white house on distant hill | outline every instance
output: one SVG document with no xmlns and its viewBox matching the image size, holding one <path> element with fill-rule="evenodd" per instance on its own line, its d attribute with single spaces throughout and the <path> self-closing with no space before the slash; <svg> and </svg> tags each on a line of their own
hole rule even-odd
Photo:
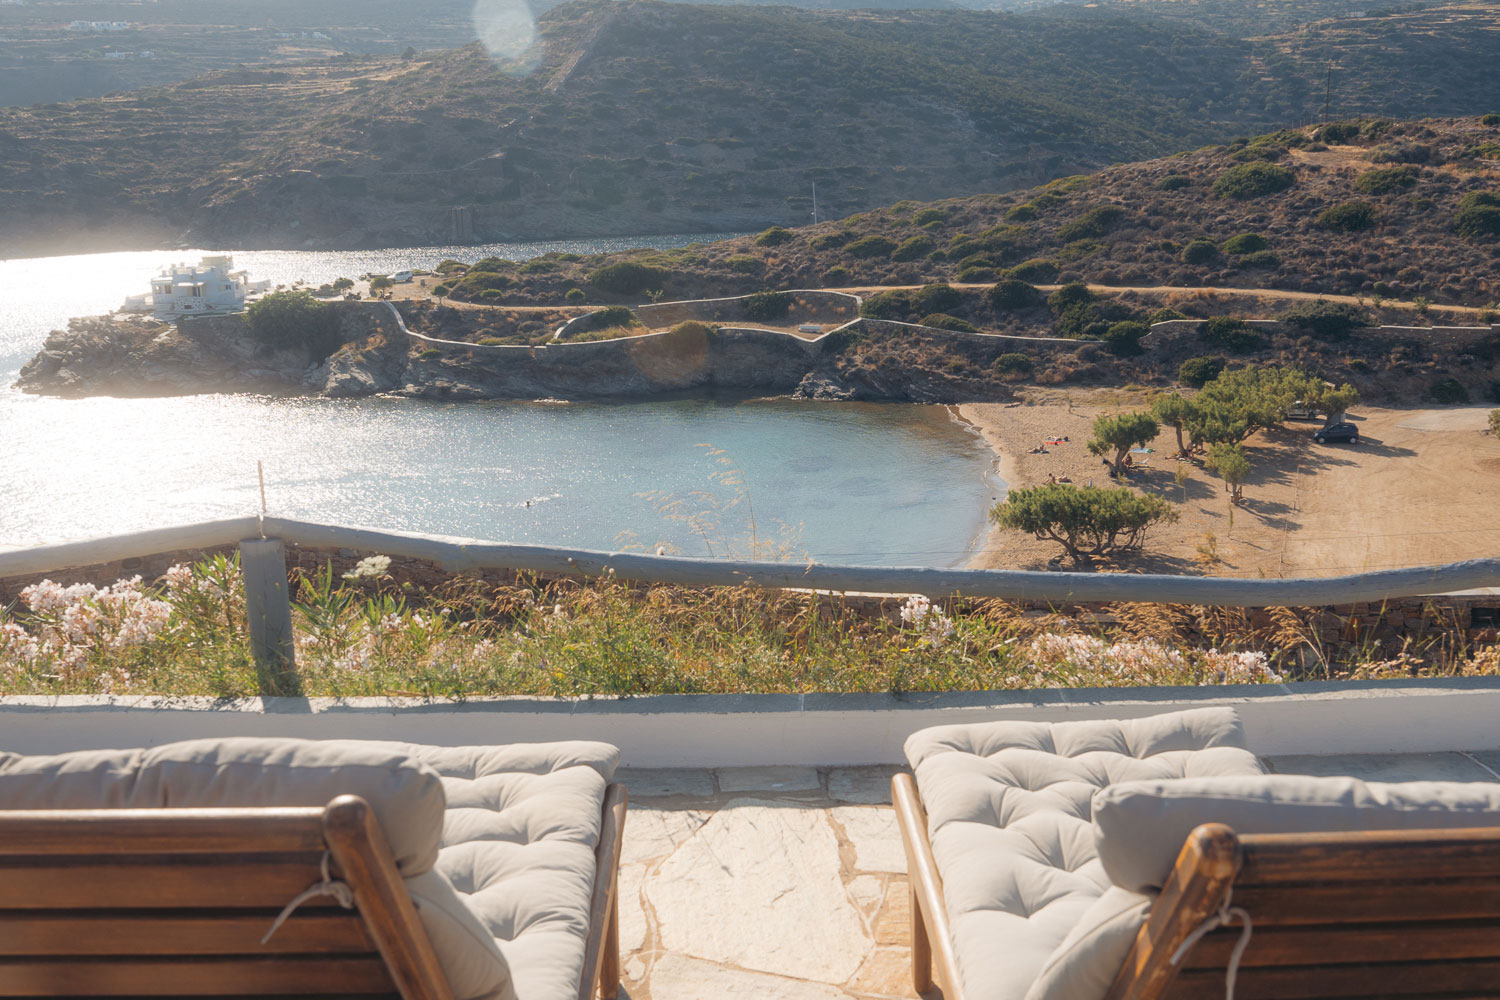
<svg viewBox="0 0 1500 1000">
<path fill-rule="evenodd" d="M 204 256 L 197 266 L 172 265 L 163 269 L 152 281 L 151 293 L 129 297 L 122 309 L 129 312 L 152 312 L 156 318 L 170 320 L 185 316 L 232 312 L 244 309 L 249 295 L 264 291 L 270 286 L 268 281 L 249 281 L 246 271 L 233 269 L 233 258 L 228 255 Z"/>
</svg>

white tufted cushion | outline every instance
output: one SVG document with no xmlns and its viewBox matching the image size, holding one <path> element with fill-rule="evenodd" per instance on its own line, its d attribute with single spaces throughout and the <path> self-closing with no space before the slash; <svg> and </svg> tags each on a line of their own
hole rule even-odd
<svg viewBox="0 0 1500 1000">
<path fill-rule="evenodd" d="M 440 774 L 448 802 L 436 872 L 446 878 L 468 910 L 490 935 L 509 972 L 509 982 L 497 979 L 487 996 L 502 1000 L 569 1000 L 576 995 L 582 972 L 604 792 L 618 760 L 618 749 L 603 743 L 568 742 L 456 748 L 394 744 Z M 441 893 L 423 893 L 420 903 L 442 906 Z M 466 924 L 463 914 L 454 914 L 455 924 Z"/>
<path fill-rule="evenodd" d="M 1126 780 L 1264 773 L 1256 757 L 1243 748 L 1243 734 L 1236 714 L 1228 708 L 1195 710 L 1132 720 L 1097 720 L 1061 723 L 1004 722 L 938 727 L 912 734 L 905 746 L 927 814 L 929 832 L 944 891 L 960 975 L 969 1000 L 1022 1000 L 1052 954 L 1110 884 L 1095 852 L 1090 803 L 1096 790 Z"/>
</svg>

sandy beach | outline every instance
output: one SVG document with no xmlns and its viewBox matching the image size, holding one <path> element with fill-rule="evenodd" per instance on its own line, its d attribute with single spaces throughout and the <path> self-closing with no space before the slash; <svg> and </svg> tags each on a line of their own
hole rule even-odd
<svg viewBox="0 0 1500 1000">
<path fill-rule="evenodd" d="M 1183 463 L 1188 481 L 1178 486 L 1175 431 L 1164 429 L 1129 485 L 1174 501 L 1182 518 L 1175 524 L 1157 528 L 1148 536 L 1144 549 L 1110 565 L 1123 570 L 1258 577 L 1327 576 L 1500 555 L 1500 441 L 1484 432 L 1489 407 L 1394 409 L 1359 406 L 1351 416 L 1361 430 L 1361 443 L 1316 445 L 1310 437 L 1317 424 L 1293 422 L 1278 430 L 1255 434 L 1245 444 L 1253 466 L 1241 506 L 1232 508 L 1220 479 L 1197 462 Z M 1095 416 L 1143 407 L 1143 394 L 1118 390 L 1030 389 L 1014 404 L 961 404 L 958 415 L 976 427 L 997 455 L 1000 475 L 1012 489 L 1044 483 L 1050 475 L 1070 477 L 1075 484 L 1115 485 L 1086 446 Z M 1058 544 L 991 528 L 970 565 L 976 568 L 1043 569 L 1061 552 Z M 1063 437 L 1069 441 L 1047 447 L 1047 454 L 1030 453 L 1042 442 Z M 1064 561 L 1051 568 L 1072 568 Z"/>
</svg>

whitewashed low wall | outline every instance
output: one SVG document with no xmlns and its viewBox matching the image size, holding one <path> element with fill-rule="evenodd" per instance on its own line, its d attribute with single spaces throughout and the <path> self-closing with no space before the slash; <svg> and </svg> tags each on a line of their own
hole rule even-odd
<svg viewBox="0 0 1500 1000">
<path fill-rule="evenodd" d="M 913 732 L 930 726 L 1007 719 L 1049 721 L 1135 717 L 1196 707 L 1230 704 L 1241 714 L 1251 749 L 1263 755 L 1411 752 L 1500 748 L 1500 677 L 1447 680 L 1275 685 L 1214 688 L 1081 689 L 893 695 L 744 695 L 658 696 L 611 700 L 492 699 L 460 703 L 378 699 L 253 699 L 228 704 L 197 698 L 0 698 L 0 750 L 45 754 L 73 749 L 147 746 L 189 738 L 238 735 L 401 740 L 445 746 L 570 739 L 600 739 L 621 746 L 626 767 L 712 767 L 796 764 L 901 764 L 903 742 Z"/>
</svg>

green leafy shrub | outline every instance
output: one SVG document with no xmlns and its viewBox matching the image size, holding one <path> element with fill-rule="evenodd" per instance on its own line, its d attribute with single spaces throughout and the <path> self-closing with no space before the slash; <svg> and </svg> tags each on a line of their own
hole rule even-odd
<svg viewBox="0 0 1500 1000">
<path fill-rule="evenodd" d="M 1243 255 L 1235 260 L 1235 265 L 1242 269 L 1278 267 L 1281 262 L 1278 254 L 1269 250 L 1265 250 Z"/>
<path fill-rule="evenodd" d="M 893 260 L 903 262 L 909 261 L 924 257 L 934 249 L 935 245 L 934 241 L 926 236 L 913 236 L 902 242 L 891 254 Z"/>
<path fill-rule="evenodd" d="M 445 282 L 439 284 L 434 287 L 433 294 L 440 297 L 448 296 L 451 292 L 453 287 L 451 284 Z"/>
<path fill-rule="evenodd" d="M 1059 273 L 1059 266 L 1054 260 L 1043 258 L 1034 258 L 1025 261 L 1009 269 L 1006 273 L 1006 278 L 1034 284 L 1047 284 L 1055 281 Z"/>
<path fill-rule="evenodd" d="M 1071 308 L 1092 303 L 1095 297 L 1086 284 L 1076 282 L 1064 286 L 1051 294 L 1047 300 L 1048 305 L 1054 312 L 1061 313 Z"/>
<path fill-rule="evenodd" d="M 1071 221 L 1059 227 L 1057 234 L 1059 240 L 1066 243 L 1082 239 L 1100 237 L 1115 229 L 1125 217 L 1125 211 L 1117 205 L 1101 205 L 1089 209 Z"/>
<path fill-rule="evenodd" d="M 1373 195 L 1382 195 L 1396 193 L 1409 189 L 1417 184 L 1418 172 L 1416 168 L 1409 166 L 1397 166 L 1366 171 L 1356 178 L 1354 185 L 1360 192 Z"/>
<path fill-rule="evenodd" d="M 343 344 L 339 314 L 331 305 L 319 301 L 306 290 L 271 292 L 250 305 L 247 311 L 247 322 L 251 336 L 260 343 L 275 349 L 305 348 L 309 356 L 321 361 Z"/>
<path fill-rule="evenodd" d="M 988 296 L 991 303 L 996 309 L 1011 310 L 1034 307 L 1042 304 L 1043 298 L 1040 292 L 1032 284 L 1012 278 L 1005 278 L 994 285 L 989 291 Z"/>
<path fill-rule="evenodd" d="M 918 313 L 933 313 L 948 312 L 959 308 L 963 303 L 963 293 L 944 283 L 931 283 L 910 292 L 909 297 L 911 309 Z"/>
<path fill-rule="evenodd" d="M 1227 170 L 1214 182 L 1213 191 L 1217 196 L 1237 200 L 1246 200 L 1274 194 L 1288 189 L 1295 181 L 1295 174 L 1288 168 L 1265 162 L 1243 163 Z"/>
<path fill-rule="evenodd" d="M 485 289 L 479 293 L 477 297 L 480 301 L 494 303 L 501 301 L 505 298 L 505 291 L 498 289 Z"/>
<path fill-rule="evenodd" d="M 1357 121 L 1346 121 L 1325 124 L 1315 133 L 1318 140 L 1326 143 L 1335 145 L 1344 144 L 1353 139 L 1357 139 L 1361 134 L 1364 123 Z"/>
<path fill-rule="evenodd" d="M 1324 339 L 1332 340 L 1341 339 L 1354 330 L 1372 325 L 1372 317 L 1360 307 L 1348 303 L 1318 300 L 1299 304 L 1284 312 L 1278 317 L 1281 321 Z"/>
<path fill-rule="evenodd" d="M 462 296 L 477 297 L 488 291 L 500 292 L 515 285 L 515 280 L 506 274 L 472 269 L 452 287 Z"/>
<path fill-rule="evenodd" d="M 445 258 L 438 263 L 434 269 L 435 273 L 442 275 L 446 275 L 455 272 L 460 272 L 467 269 L 468 265 L 454 259 L 449 258 Z"/>
<path fill-rule="evenodd" d="M 920 325 L 953 331 L 966 332 L 978 332 L 976 327 L 967 321 L 942 312 L 936 312 L 922 317 L 919 321 Z"/>
<path fill-rule="evenodd" d="M 979 284 L 993 281 L 996 275 L 996 269 L 988 266 L 971 266 L 960 269 L 955 277 L 958 282 L 964 284 Z"/>
<path fill-rule="evenodd" d="M 793 237 L 792 232 L 784 227 L 773 226 L 759 233 L 754 241 L 754 245 L 762 247 L 773 247 L 788 243 Z"/>
<path fill-rule="evenodd" d="M 1361 201 L 1346 201 L 1330 207 L 1318 216 L 1316 225 L 1324 229 L 1345 232 L 1355 232 L 1373 228 L 1378 222 L 1379 212 L 1372 203 Z"/>
<path fill-rule="evenodd" d="M 1467 403 L 1470 398 L 1468 391 L 1463 385 L 1453 378 L 1446 378 L 1432 384 L 1428 390 L 1429 397 L 1434 401 L 1440 404 L 1452 404 Z"/>
<path fill-rule="evenodd" d="M 1038 217 L 1039 211 L 1037 206 L 1032 201 L 1014 206 L 1007 211 L 1005 217 L 1008 220 L 1020 222 L 1031 221 Z"/>
<path fill-rule="evenodd" d="M 1243 255 L 1260 251 L 1267 249 L 1269 242 L 1263 235 L 1256 233 L 1242 233 L 1227 239 L 1221 246 L 1223 253 L 1231 255 Z"/>
<path fill-rule="evenodd" d="M 1170 174 L 1158 180 L 1154 185 L 1157 190 L 1166 191 L 1176 190 L 1190 186 L 1192 178 L 1181 174 Z"/>
<path fill-rule="evenodd" d="M 1210 356 L 1200 356 L 1184 360 L 1178 369 L 1178 381 L 1191 387 L 1200 388 L 1217 378 L 1223 372 L 1226 362 L 1222 357 Z"/>
<path fill-rule="evenodd" d="M 1023 376 L 1031 373 L 1034 368 L 1034 360 L 1026 354 L 1012 352 L 1002 354 L 996 357 L 991 365 L 992 369 L 999 374 L 1004 375 Z"/>
<path fill-rule="evenodd" d="M 572 288 L 564 296 L 566 302 L 570 304 L 580 304 L 586 300 L 586 293 L 580 288 Z"/>
<path fill-rule="evenodd" d="M 1198 337 L 1205 344 L 1235 353 L 1246 353 L 1257 349 L 1263 345 L 1263 338 L 1251 327 L 1241 319 L 1225 316 L 1211 317 L 1198 326 Z"/>
<path fill-rule="evenodd" d="M 891 290 L 868 297 L 862 303 L 860 312 L 861 316 L 874 319 L 901 320 L 910 315 L 911 307 L 908 293 L 902 290 Z"/>
<path fill-rule="evenodd" d="M 623 295 L 634 294 L 661 288 L 670 276 L 670 272 L 665 268 L 636 261 L 623 261 L 601 267 L 589 273 L 587 279 L 590 284 L 605 291 Z"/>
<path fill-rule="evenodd" d="M 837 286 L 845 284 L 851 279 L 851 273 L 848 268 L 841 265 L 837 265 L 824 272 L 823 277 L 824 284 L 830 286 Z"/>
<path fill-rule="evenodd" d="M 1104 342 L 1111 352 L 1118 356 L 1133 356 L 1142 353 L 1141 340 L 1150 331 L 1146 324 L 1136 321 L 1128 321 L 1115 322 L 1109 326 L 1103 337 Z"/>
<path fill-rule="evenodd" d="M 1399 142 L 1377 147 L 1368 154 L 1368 159 L 1374 163 L 1427 163 L 1432 157 L 1432 150 L 1427 146 L 1412 142 Z"/>
<path fill-rule="evenodd" d="M 1500 114 L 1492 113 L 1487 113 L 1480 118 L 1480 123 L 1487 126 L 1495 126 L 1500 125 Z"/>
<path fill-rule="evenodd" d="M 743 303 L 743 313 L 746 319 L 761 322 L 768 322 L 783 318 L 789 313 L 793 300 L 789 293 L 774 291 L 762 291 L 747 296 Z"/>
<path fill-rule="evenodd" d="M 854 237 L 853 233 L 846 231 L 840 231 L 825 234 L 815 237 L 809 242 L 810 249 L 816 252 L 823 252 L 836 249 L 845 245 Z"/>
<path fill-rule="evenodd" d="M 1485 239 L 1500 236 L 1500 195 L 1489 192 L 1473 192 L 1461 198 L 1454 220 L 1454 229 L 1467 239 Z"/>
<path fill-rule="evenodd" d="M 608 306 L 589 314 L 589 321 L 579 325 L 584 329 L 597 330 L 609 327 L 625 327 L 633 325 L 638 322 L 634 312 L 628 306 L 618 305 Z"/>
<path fill-rule="evenodd" d="M 436 348 L 428 348 L 419 352 L 417 356 L 419 360 L 433 360 L 442 356 L 443 350 Z"/>
<path fill-rule="evenodd" d="M 1186 315 L 1175 309 L 1168 307 L 1163 307 L 1151 314 L 1147 321 L 1151 325 L 1166 321 L 1187 319 Z"/>
<path fill-rule="evenodd" d="M 930 207 L 917 211 L 913 217 L 913 223 L 918 226 L 926 226 L 932 223 L 945 221 L 948 217 L 948 210 Z"/>
<path fill-rule="evenodd" d="M 844 248 L 845 252 L 854 257 L 864 259 L 890 256 L 897 248 L 895 241 L 882 235 L 877 234 L 864 237 L 848 244 Z"/>
<path fill-rule="evenodd" d="M 1219 248 L 1213 241 L 1205 238 L 1198 238 L 1189 242 L 1183 249 L 1180 257 L 1183 262 L 1192 265 L 1201 265 L 1209 263 L 1219 258 Z"/>
<path fill-rule="evenodd" d="M 764 270 L 765 264 L 760 258 L 750 255 L 731 255 L 724 259 L 724 263 L 732 272 L 743 274 L 756 274 Z"/>
</svg>

